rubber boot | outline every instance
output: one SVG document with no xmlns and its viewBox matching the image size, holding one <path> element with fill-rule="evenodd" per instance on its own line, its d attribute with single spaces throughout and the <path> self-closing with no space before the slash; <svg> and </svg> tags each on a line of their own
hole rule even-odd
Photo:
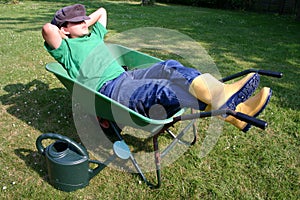
<svg viewBox="0 0 300 200">
<path fill-rule="evenodd" d="M 265 108 L 270 100 L 272 94 L 272 90 L 268 87 L 264 87 L 260 92 L 246 101 L 237 105 L 236 109 L 235 111 L 243 113 L 248 115 L 252 117 L 257 117 Z M 232 116 L 225 117 L 225 121 L 230 123 L 232 124 L 244 132 L 246 132 L 250 129 L 251 125 L 246 122 L 239 120 Z"/>
<path fill-rule="evenodd" d="M 257 73 L 250 73 L 242 79 L 234 83 L 230 84 L 225 84 L 221 82 L 210 74 L 206 73 L 200 75 L 193 80 L 189 88 L 189 92 L 198 99 L 208 105 L 205 110 L 208 111 L 215 109 L 230 109 L 235 110 L 236 106 L 240 103 L 246 101 L 255 91 L 259 84 L 260 78 Z"/>
</svg>

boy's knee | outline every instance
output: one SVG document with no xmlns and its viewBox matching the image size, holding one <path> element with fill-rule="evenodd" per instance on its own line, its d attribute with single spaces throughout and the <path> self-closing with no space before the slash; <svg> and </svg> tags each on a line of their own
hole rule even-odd
<svg viewBox="0 0 300 200">
<path fill-rule="evenodd" d="M 175 60 L 166 60 L 165 62 L 165 66 L 172 67 L 177 66 L 175 67 L 180 68 L 184 67 L 179 61 Z"/>
</svg>

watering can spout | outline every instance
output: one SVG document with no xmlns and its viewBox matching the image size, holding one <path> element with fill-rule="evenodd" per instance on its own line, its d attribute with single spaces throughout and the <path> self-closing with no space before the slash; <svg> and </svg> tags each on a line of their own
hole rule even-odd
<svg viewBox="0 0 300 200">
<path fill-rule="evenodd" d="M 102 170 L 107 166 L 105 164 L 100 162 L 96 160 L 89 160 L 89 163 L 97 164 L 97 167 L 93 169 L 89 169 L 89 180 L 90 180 L 95 176 Z"/>
</svg>

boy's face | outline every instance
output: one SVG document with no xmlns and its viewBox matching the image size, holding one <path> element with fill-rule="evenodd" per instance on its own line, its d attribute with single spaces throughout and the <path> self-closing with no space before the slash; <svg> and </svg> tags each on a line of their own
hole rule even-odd
<svg viewBox="0 0 300 200">
<path fill-rule="evenodd" d="M 64 33 L 70 35 L 71 38 L 74 38 L 81 37 L 88 34 L 89 32 L 88 26 L 87 25 L 85 21 L 82 21 L 78 22 L 68 22 L 67 26 L 66 27 L 62 27 L 64 32 L 66 32 Z"/>
</svg>

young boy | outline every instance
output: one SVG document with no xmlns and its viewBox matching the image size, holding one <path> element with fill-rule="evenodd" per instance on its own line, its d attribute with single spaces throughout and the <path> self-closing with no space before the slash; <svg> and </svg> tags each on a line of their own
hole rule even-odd
<svg viewBox="0 0 300 200">
<path fill-rule="evenodd" d="M 104 8 L 100 8 L 88 16 L 86 16 L 86 11 L 84 6 L 80 4 L 70 5 L 57 11 L 51 23 L 46 23 L 42 29 L 42 34 L 45 41 L 44 45 L 48 52 L 60 63 L 64 66 L 71 78 L 76 79 L 101 93 L 146 116 L 151 117 L 150 112 L 154 105 L 159 105 L 163 107 L 166 113 L 167 117 L 173 114 L 182 107 L 189 107 L 201 110 L 223 109 L 228 108 L 255 117 L 264 109 L 269 101 L 272 92 L 270 88 L 264 87 L 259 93 L 252 97 L 251 96 L 259 85 L 259 75 L 255 73 L 248 74 L 246 77 L 232 84 L 225 84 L 219 81 L 210 74 L 202 74 L 198 71 L 192 68 L 185 67 L 175 60 L 169 60 L 155 64 L 149 68 L 126 71 L 112 58 L 104 42 L 104 37 L 107 32 L 107 13 Z M 225 120 L 245 132 L 250 128 L 250 125 L 231 116 L 227 116 Z M 91 33 L 88 27 L 92 27 Z"/>
</svg>

